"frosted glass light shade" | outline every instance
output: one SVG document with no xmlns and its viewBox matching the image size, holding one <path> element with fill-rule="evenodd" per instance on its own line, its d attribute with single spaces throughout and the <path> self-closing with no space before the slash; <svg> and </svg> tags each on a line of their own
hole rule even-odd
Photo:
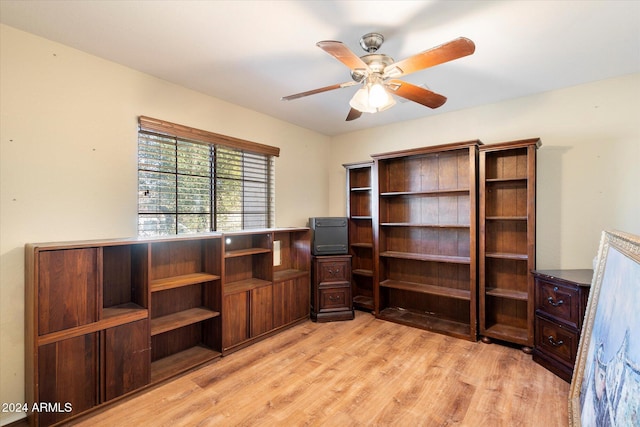
<svg viewBox="0 0 640 427">
<path fill-rule="evenodd" d="M 369 90 L 368 86 L 362 86 L 354 95 L 350 101 L 350 106 L 355 109 L 362 112 L 367 113 L 374 113 L 378 110 L 371 106 L 369 102 Z"/>
<path fill-rule="evenodd" d="M 382 85 L 378 84 L 370 85 L 368 84 L 359 89 L 354 95 L 350 101 L 350 106 L 359 111 L 367 113 L 374 113 L 388 109 L 396 103 L 394 98 L 386 91 Z"/>
<path fill-rule="evenodd" d="M 387 94 L 384 88 L 381 84 L 376 84 L 372 85 L 369 91 L 369 102 L 370 106 L 377 109 L 387 104 Z"/>
</svg>

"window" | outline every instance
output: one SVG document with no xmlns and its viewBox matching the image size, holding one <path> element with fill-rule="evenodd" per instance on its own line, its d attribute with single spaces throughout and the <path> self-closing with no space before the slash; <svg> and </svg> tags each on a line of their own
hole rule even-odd
<svg viewBox="0 0 640 427">
<path fill-rule="evenodd" d="M 138 235 L 143 236 L 153 236 L 273 227 L 274 223 L 274 157 L 279 154 L 279 149 L 149 118 L 141 117 L 138 138 Z"/>
</svg>

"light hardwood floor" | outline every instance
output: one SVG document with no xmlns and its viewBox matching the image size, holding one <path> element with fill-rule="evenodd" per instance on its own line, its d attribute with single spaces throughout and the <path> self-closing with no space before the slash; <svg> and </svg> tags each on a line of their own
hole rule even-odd
<svg viewBox="0 0 640 427">
<path fill-rule="evenodd" d="M 532 361 L 530 356 L 517 349 L 497 344 L 474 343 L 376 319 L 368 313 L 357 312 L 355 320 L 320 324 L 306 322 L 144 393 L 138 394 L 89 418 L 75 422 L 79 426 L 208 426 L 212 425 L 353 426 L 539 426 L 550 427 L 567 425 L 567 400 L 569 385 Z"/>
</svg>

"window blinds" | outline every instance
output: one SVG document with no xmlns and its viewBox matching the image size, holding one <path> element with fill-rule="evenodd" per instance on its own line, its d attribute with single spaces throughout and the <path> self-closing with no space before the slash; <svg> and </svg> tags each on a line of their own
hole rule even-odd
<svg viewBox="0 0 640 427">
<path fill-rule="evenodd" d="M 162 127 L 155 125 L 156 130 L 151 130 L 148 121 L 141 119 L 138 142 L 139 206 L 138 224 L 139 236 L 149 236 L 261 228 L 274 226 L 274 155 L 264 152 L 279 153 L 279 149 L 245 141 L 241 148 L 230 143 L 231 139 L 227 138 L 219 145 L 210 141 L 212 133 L 194 130 L 181 126 Z M 208 141 L 188 139 L 180 135 L 202 136 Z M 179 132 L 167 133 L 172 129 L 179 129 Z M 248 147 L 254 147 L 256 151 L 250 151 Z"/>
</svg>

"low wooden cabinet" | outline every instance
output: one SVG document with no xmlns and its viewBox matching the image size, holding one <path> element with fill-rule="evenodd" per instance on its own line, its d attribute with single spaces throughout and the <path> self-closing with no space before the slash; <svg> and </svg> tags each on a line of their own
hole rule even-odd
<svg viewBox="0 0 640 427">
<path fill-rule="evenodd" d="M 222 351 L 224 355 L 242 348 L 279 330 L 309 318 L 310 258 L 310 232 L 308 228 L 300 229 L 280 229 L 274 232 L 244 232 L 226 233 L 224 254 L 225 266 L 223 285 L 223 304 Z"/>
<path fill-rule="evenodd" d="M 309 296 L 311 269 L 310 234 L 309 228 L 287 228 L 231 233 L 215 233 L 147 239 L 102 240 L 62 243 L 27 244 L 25 248 L 26 392 L 28 408 L 38 403 L 62 405 L 54 412 L 29 412 L 28 417 L 31 425 L 48 425 L 66 422 L 99 406 L 203 364 L 294 324 L 309 318 Z M 274 241 L 278 247 L 278 261 L 274 262 Z"/>
<path fill-rule="evenodd" d="M 351 255 L 329 255 L 327 256 L 319 256 L 313 257 L 312 291 L 311 306 L 311 320 L 319 322 L 323 322 L 345 320 L 352 320 L 354 317 L 351 289 Z"/>
<path fill-rule="evenodd" d="M 535 347 L 533 351 L 533 360 L 568 382 L 571 381 L 586 309 L 593 270 L 534 270 L 533 275 L 535 279 Z"/>
</svg>

